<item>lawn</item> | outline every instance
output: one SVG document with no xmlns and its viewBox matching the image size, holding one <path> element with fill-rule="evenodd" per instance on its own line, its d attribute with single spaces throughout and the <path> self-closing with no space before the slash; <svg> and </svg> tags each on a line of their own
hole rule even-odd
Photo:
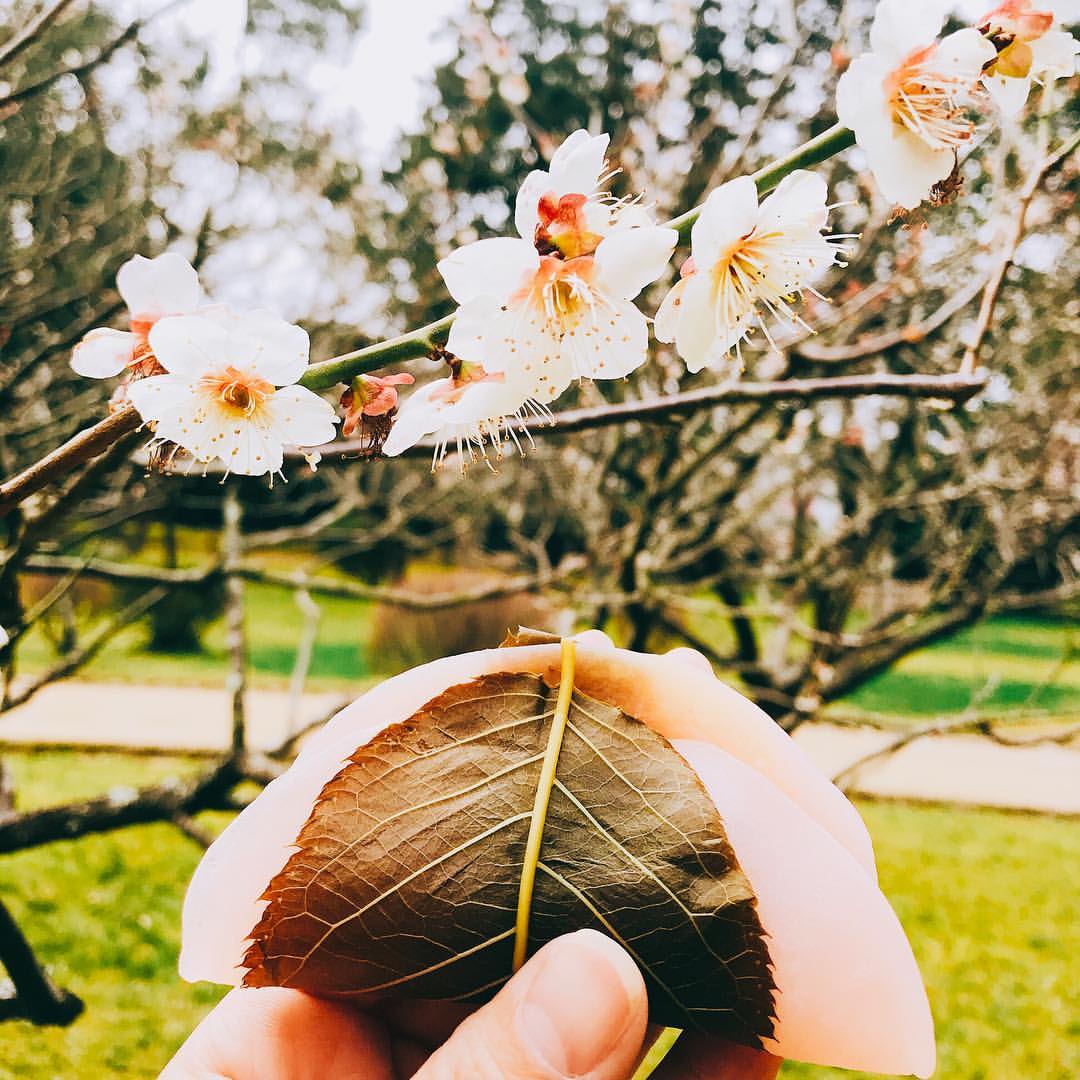
<svg viewBox="0 0 1080 1080">
<path fill-rule="evenodd" d="M 1021 706 L 1044 709 L 1057 714 L 1080 712 L 1080 662 L 1061 663 L 1080 645 L 1077 629 L 1064 620 L 1010 617 L 993 619 L 910 656 L 859 689 L 843 703 L 844 711 L 923 717 L 960 711 L 978 694 L 982 709 L 993 711 Z M 129 681 L 136 676 L 141 683 L 220 686 L 226 671 L 225 633 L 220 619 L 205 630 L 205 651 L 191 655 L 169 655 L 147 652 L 145 628 L 136 625 L 122 632 L 79 674 L 82 678 L 106 681 Z M 372 605 L 364 601 L 319 597 L 321 616 L 308 679 L 309 689 L 353 690 L 376 675 L 388 673 L 370 647 Z M 251 679 L 255 686 L 286 686 L 301 633 L 302 617 L 289 590 L 258 584 L 247 586 L 246 597 Z M 56 655 L 39 630 L 26 639 L 20 653 L 20 671 L 33 672 L 55 661 Z M 727 632 L 722 621 L 709 621 L 710 631 Z"/>
<path fill-rule="evenodd" d="M 875 838 L 882 883 L 908 930 L 928 984 L 938 1027 L 941 1077 L 950 1080 L 1064 1080 L 1080 1076 L 1080 985 L 1074 965 L 1080 950 L 1080 826 L 1074 821 L 1013 814 L 865 803 L 860 806 Z M 19 1022 L 2 1026 L 0 1076 L 27 1080 L 122 1075 L 151 1077 L 218 995 L 217 988 L 182 984 L 175 973 L 180 905 L 184 886 L 200 854 L 196 845 L 168 826 L 144 826 L 0 858 L 0 889 L 60 982 L 84 998 L 88 1012 L 69 1029 L 37 1029 Z M 193 765 L 178 759 L 53 753 L 11 754 L 23 806 L 41 805 L 128 784 L 148 782 Z M 856 1074 L 788 1064 L 784 1080 L 839 1080 Z"/>
</svg>

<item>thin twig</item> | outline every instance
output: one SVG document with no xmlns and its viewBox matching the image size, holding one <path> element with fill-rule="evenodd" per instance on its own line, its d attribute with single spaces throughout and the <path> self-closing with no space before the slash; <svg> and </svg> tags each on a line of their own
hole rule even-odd
<svg viewBox="0 0 1080 1080">
<path fill-rule="evenodd" d="M 74 0 L 57 0 L 51 8 L 46 7 L 34 18 L 25 25 L 22 30 L 10 38 L 0 49 L 0 66 L 10 61 L 20 52 L 33 42 L 48 23 L 58 18 Z"/>
</svg>

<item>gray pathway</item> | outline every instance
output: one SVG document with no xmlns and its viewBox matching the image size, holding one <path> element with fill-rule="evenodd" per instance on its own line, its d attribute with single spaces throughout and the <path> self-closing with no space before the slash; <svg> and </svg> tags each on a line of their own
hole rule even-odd
<svg viewBox="0 0 1080 1080">
<path fill-rule="evenodd" d="M 230 735 L 229 705 L 224 690 L 66 682 L 46 688 L 28 703 L 0 719 L 0 743 L 44 743 L 210 751 L 227 748 Z M 920 739 L 891 756 L 867 765 L 858 775 L 856 789 L 874 795 L 950 801 L 1080 815 L 1080 748 L 1051 745 L 1020 748 L 1005 747 L 974 735 L 947 735 Z M 295 717 L 290 717 L 289 697 L 281 691 L 252 690 L 248 694 L 249 746 L 265 750 L 279 745 L 296 725 L 318 719 L 343 702 L 339 693 L 305 694 Z M 895 738 L 890 733 L 817 724 L 798 730 L 796 740 L 830 777 Z"/>
</svg>

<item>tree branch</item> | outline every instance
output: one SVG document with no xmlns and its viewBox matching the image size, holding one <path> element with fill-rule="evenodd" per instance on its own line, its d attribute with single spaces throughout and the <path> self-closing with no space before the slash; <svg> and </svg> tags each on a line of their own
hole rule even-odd
<svg viewBox="0 0 1080 1080">
<path fill-rule="evenodd" d="M 134 407 L 129 406 L 82 431 L 17 475 L 0 485 L 0 518 L 30 496 L 54 480 L 68 475 L 72 470 L 104 452 L 124 435 L 139 428 L 143 421 Z"/>
<path fill-rule="evenodd" d="M 741 382 L 702 388 L 658 397 L 648 401 L 597 406 L 559 412 L 541 429 L 544 433 L 561 435 L 632 422 L 660 422 L 721 405 L 761 402 L 814 400 L 824 398 L 852 398 L 873 395 L 946 400 L 958 403 L 964 402 L 984 388 L 985 379 L 978 376 L 944 375 L 903 375 L 881 373 L 877 374 L 782 380 L 773 382 Z M 359 440 L 343 440 L 319 448 L 327 462 L 355 457 L 362 449 Z M 433 442 L 423 440 L 401 456 L 428 456 L 436 448 Z"/>
</svg>

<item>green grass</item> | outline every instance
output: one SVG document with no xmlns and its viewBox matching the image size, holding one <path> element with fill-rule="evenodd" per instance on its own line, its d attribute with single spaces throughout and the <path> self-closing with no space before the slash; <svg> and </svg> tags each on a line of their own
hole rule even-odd
<svg viewBox="0 0 1080 1080">
<path fill-rule="evenodd" d="M 1032 618 L 996 618 L 910 656 L 859 689 L 843 703 L 845 710 L 924 717 L 960 711 L 980 694 L 981 708 L 990 712 L 1024 705 L 1060 714 L 1080 711 L 1080 661 L 1062 665 L 1060 660 L 1077 641 L 1078 633 L 1066 622 Z M 224 630 L 220 620 L 207 628 L 204 652 L 193 655 L 163 655 L 145 651 L 146 628 L 135 626 L 118 635 L 79 675 L 84 679 L 179 685 L 220 685 L 226 670 Z M 353 689 L 382 670 L 369 648 L 370 603 L 326 597 L 318 599 L 322 614 L 308 682 L 309 689 Z M 289 590 L 257 584 L 246 588 L 247 618 L 252 683 L 262 686 L 285 686 L 291 672 L 303 621 Z M 55 654 L 40 631 L 33 632 L 19 654 L 22 670 L 35 671 L 55 660 Z M 702 626 L 715 636 L 727 632 L 724 622 L 708 619 Z M 990 679 L 996 681 L 990 693 L 982 693 Z"/>
<path fill-rule="evenodd" d="M 1065 621 L 1031 618 L 999 617 L 967 629 L 930 648 L 914 653 L 852 694 L 845 703 L 870 712 L 933 715 L 961 711 L 978 695 L 981 710 L 992 711 L 1023 707 L 1059 713 L 1080 711 L 1080 659 L 1072 651 L 1080 645 L 1077 628 Z M 1063 665 L 1063 657 L 1072 659 Z"/>
<path fill-rule="evenodd" d="M 223 622 L 217 619 L 204 633 L 204 651 L 192 654 L 168 654 L 149 652 L 145 647 L 147 633 L 144 626 L 135 625 L 118 634 L 99 655 L 81 670 L 80 677 L 88 680 L 161 684 L 220 686 L 226 672 L 227 660 Z M 253 683 L 263 686 L 285 686 L 288 681 L 303 628 L 303 618 L 288 589 L 252 583 L 245 591 L 250 667 Z M 370 609 L 369 603 L 333 597 L 319 597 L 321 615 L 308 683 L 310 689 L 336 689 L 351 686 L 371 675 L 367 644 Z M 20 670 L 39 671 L 56 660 L 56 652 L 40 631 L 32 631 L 20 649 Z"/>
<path fill-rule="evenodd" d="M 1080 1075 L 1080 985 L 1074 966 L 1080 950 L 1080 826 L 1074 821 L 1012 814 L 880 804 L 860 805 L 875 840 L 883 886 L 906 926 L 927 982 L 937 1022 L 942 1080 L 1063 1080 Z M 177 1044 L 219 996 L 218 988 L 182 984 L 175 972 L 181 897 L 200 850 L 170 826 L 144 826 L 0 858 L 0 890 L 60 983 L 85 998 L 88 1012 L 68 1029 L 36 1029 L 22 1022 L 0 1027 L 0 1077 L 41 1080 L 155 1075 Z M 53 753 L 11 754 L 22 805 L 40 805 L 105 790 L 112 786 L 149 782 L 194 764 L 179 759 Z M 791 1064 L 783 1069 L 784 1080 L 841 1080 L 858 1074 Z"/>
</svg>

